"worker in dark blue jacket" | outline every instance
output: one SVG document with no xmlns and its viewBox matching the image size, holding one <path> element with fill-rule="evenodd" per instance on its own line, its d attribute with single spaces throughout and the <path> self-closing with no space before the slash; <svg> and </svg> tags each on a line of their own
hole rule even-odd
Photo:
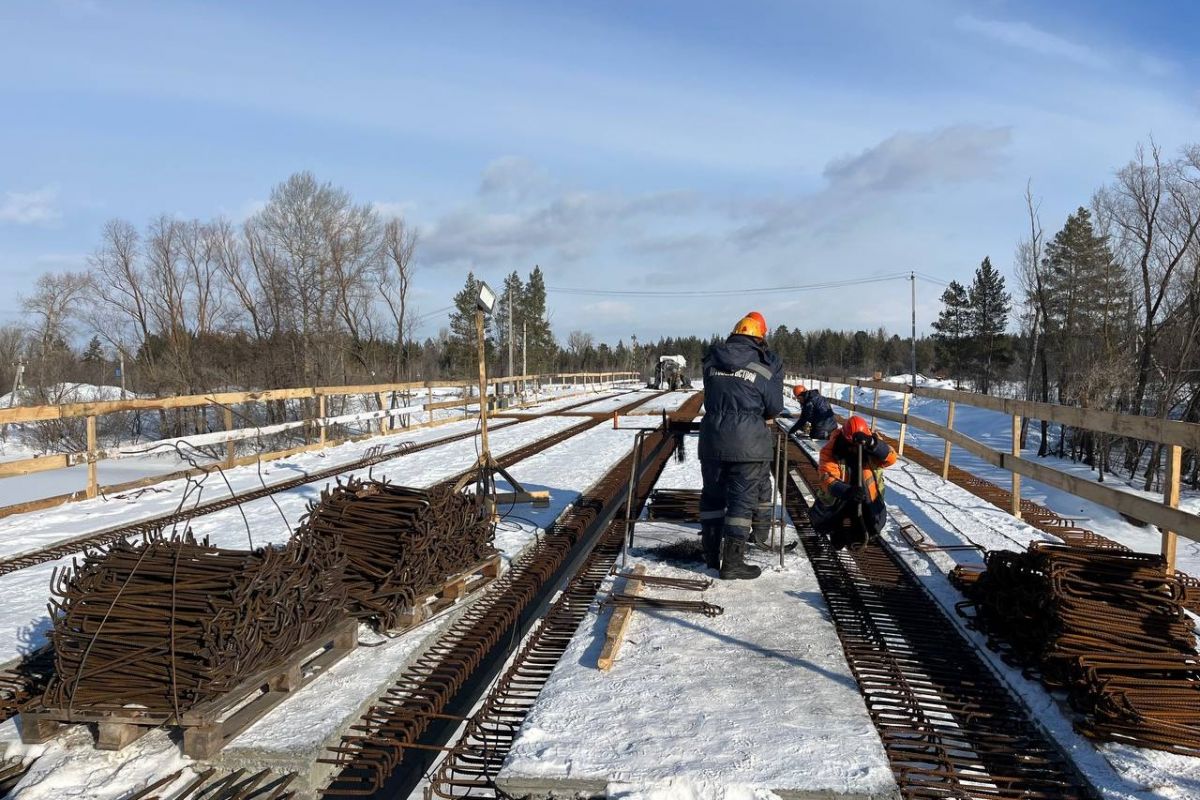
<svg viewBox="0 0 1200 800">
<path fill-rule="evenodd" d="M 828 400 L 822 396 L 818 389 L 809 389 L 802 385 L 796 385 L 793 389 L 793 394 L 802 407 L 802 412 L 789 431 L 789 435 L 802 435 L 805 425 L 809 425 L 809 436 L 814 439 L 827 439 L 838 427 L 836 418 Z"/>
<path fill-rule="evenodd" d="M 769 465 L 774 455 L 774 438 L 764 423 L 783 411 L 782 360 L 766 347 L 767 322 L 757 311 L 741 319 L 725 342 L 711 346 L 703 361 L 704 406 L 699 445 L 703 482 L 700 504 L 703 546 L 707 566 L 719 569 L 721 579 L 751 579 L 760 576 L 761 568 L 744 563 L 747 543 L 757 518 L 769 528 L 770 507 L 759 502 L 771 480 Z"/>
</svg>

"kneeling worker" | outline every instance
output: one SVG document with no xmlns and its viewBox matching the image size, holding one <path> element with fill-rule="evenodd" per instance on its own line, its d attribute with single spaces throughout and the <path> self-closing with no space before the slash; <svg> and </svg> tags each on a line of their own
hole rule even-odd
<svg viewBox="0 0 1200 800">
<path fill-rule="evenodd" d="M 810 512 L 810 518 L 816 530 L 829 536 L 835 550 L 850 544 L 864 544 L 883 529 L 886 519 L 885 490 L 882 470 L 892 466 L 898 460 L 895 451 L 871 431 L 865 420 L 857 416 L 851 416 L 842 427 L 834 433 L 820 452 L 819 467 L 820 482 L 816 494 L 816 502 Z"/>
<path fill-rule="evenodd" d="M 793 389 L 793 394 L 802 407 L 800 415 L 789 431 L 789 435 L 802 435 L 805 424 L 810 426 L 809 436 L 814 439 L 828 439 L 837 427 L 836 418 L 828 400 L 816 389 L 808 389 L 802 385 L 796 385 Z"/>
<path fill-rule="evenodd" d="M 706 565 L 719 569 L 721 579 L 751 579 L 760 576 L 761 568 L 745 563 L 744 556 L 752 528 L 769 529 L 770 504 L 762 505 L 760 499 L 771 480 L 770 466 L 774 453 L 774 438 L 764 423 L 783 411 L 782 360 L 765 346 L 767 327 L 762 314 L 752 312 L 740 320 L 724 343 L 712 345 L 703 361 L 704 413 L 698 435 L 703 484 L 699 508 Z"/>
</svg>

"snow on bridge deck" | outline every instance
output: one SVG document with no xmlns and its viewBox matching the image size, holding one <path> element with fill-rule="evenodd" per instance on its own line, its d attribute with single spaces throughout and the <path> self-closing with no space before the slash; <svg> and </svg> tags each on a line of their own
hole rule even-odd
<svg viewBox="0 0 1200 800">
<path fill-rule="evenodd" d="M 671 412 L 676 410 L 694 394 L 694 390 L 673 391 L 655 398 L 650 399 L 635 408 L 631 413 L 632 415 L 647 414 L 657 414 L 663 411 Z"/>
<path fill-rule="evenodd" d="M 804 555 L 792 553 L 780 570 L 777 553 L 750 556 L 765 569 L 757 581 L 717 582 L 703 594 L 647 588 L 644 594 L 702 600 L 724 606 L 724 615 L 713 618 L 682 612 L 637 610 L 615 665 L 608 673 L 598 672 L 595 661 L 605 638 L 608 612 L 589 618 L 575 635 L 519 734 L 513 750 L 496 780 L 499 787 L 513 796 L 559 797 L 577 793 L 594 795 L 699 796 L 761 796 L 765 790 L 784 798 L 895 797 L 896 787 L 882 747 L 847 665 L 810 565 Z M 642 521 L 629 562 L 645 564 L 650 574 L 693 577 L 712 573 L 695 564 L 663 561 L 655 552 L 663 545 L 697 539 L 695 526 Z M 677 488 L 700 487 L 698 461 L 669 464 L 657 485 Z"/>
</svg>

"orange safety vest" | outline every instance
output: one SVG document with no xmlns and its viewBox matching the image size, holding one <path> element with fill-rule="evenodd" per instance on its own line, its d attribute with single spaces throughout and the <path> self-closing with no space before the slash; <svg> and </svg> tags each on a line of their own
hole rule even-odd
<svg viewBox="0 0 1200 800">
<path fill-rule="evenodd" d="M 849 482 L 850 464 L 843 455 L 837 452 L 838 446 L 844 437 L 840 428 L 830 438 L 820 451 L 819 466 L 820 481 L 817 493 L 818 500 L 828 506 L 838 501 L 832 491 L 833 485 L 838 482 Z M 897 456 L 894 450 L 889 445 L 887 457 L 881 461 L 873 456 L 864 453 L 863 482 L 868 494 L 868 502 L 873 503 L 884 496 L 885 488 L 882 470 L 896 464 Z"/>
</svg>

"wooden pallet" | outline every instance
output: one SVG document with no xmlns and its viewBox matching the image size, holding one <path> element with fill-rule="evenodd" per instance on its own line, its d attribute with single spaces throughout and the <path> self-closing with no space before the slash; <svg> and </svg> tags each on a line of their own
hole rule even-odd
<svg viewBox="0 0 1200 800">
<path fill-rule="evenodd" d="M 120 750 L 157 726 L 173 726 L 183 729 L 183 751 L 185 755 L 199 759 L 211 758 L 231 740 L 285 699 L 326 671 L 331 666 L 354 650 L 357 644 L 357 620 L 343 620 L 320 636 L 315 637 L 282 664 L 252 675 L 218 698 L 198 704 L 179 715 L 140 711 L 127 708 L 78 710 L 41 707 L 29 707 L 19 716 L 22 741 L 27 744 L 43 743 L 54 737 L 63 723 L 91 723 L 97 726 L 96 748 L 102 750 Z"/>
<path fill-rule="evenodd" d="M 396 626 L 389 631 L 389 635 L 399 633 L 422 624 L 437 614 L 460 602 L 465 598 L 493 581 L 500 575 L 502 568 L 501 554 L 497 553 L 491 557 L 458 574 L 451 577 L 440 587 L 429 591 L 417 597 L 414 606 L 401 612 Z"/>
</svg>

